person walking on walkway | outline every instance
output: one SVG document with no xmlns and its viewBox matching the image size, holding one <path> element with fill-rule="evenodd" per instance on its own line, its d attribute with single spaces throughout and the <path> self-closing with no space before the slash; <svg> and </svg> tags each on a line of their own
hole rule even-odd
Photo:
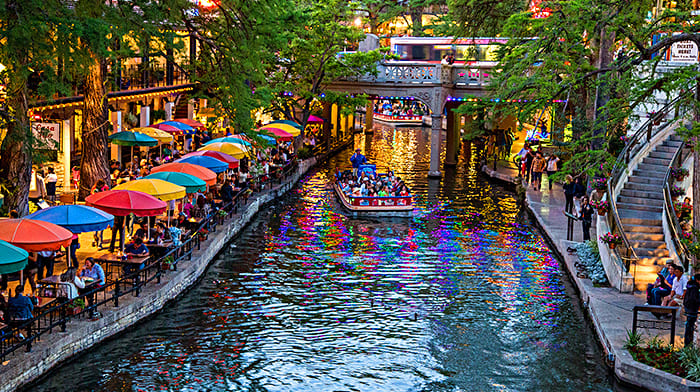
<svg viewBox="0 0 700 392">
<path fill-rule="evenodd" d="M 574 205 L 575 184 L 571 175 L 566 175 L 565 182 L 563 186 L 565 197 L 566 202 L 565 203 L 565 212 L 571 213 Z"/>
<path fill-rule="evenodd" d="M 683 300 L 683 304 L 686 316 L 686 320 L 684 336 L 684 343 L 685 347 L 693 345 L 694 332 L 695 326 L 698 316 L 698 310 L 700 307 L 700 273 L 694 275 L 688 283 L 687 282 L 686 291 Z"/>
<path fill-rule="evenodd" d="M 590 229 L 592 221 L 592 218 L 594 210 L 592 206 L 590 205 L 588 197 L 583 196 L 581 203 L 580 216 L 582 222 L 583 240 L 586 241 L 590 240 Z"/>
<path fill-rule="evenodd" d="M 551 192 L 552 188 L 553 182 L 552 177 L 558 170 L 558 162 L 561 160 L 555 155 L 557 154 L 552 154 L 552 155 L 548 157 L 547 162 L 547 168 L 546 168 L 548 176 L 548 187 Z"/>
<path fill-rule="evenodd" d="M 540 151 L 538 151 L 535 156 L 532 163 L 532 185 L 533 189 L 539 191 L 540 189 L 542 179 L 542 175 L 546 168 L 547 163 Z"/>
</svg>

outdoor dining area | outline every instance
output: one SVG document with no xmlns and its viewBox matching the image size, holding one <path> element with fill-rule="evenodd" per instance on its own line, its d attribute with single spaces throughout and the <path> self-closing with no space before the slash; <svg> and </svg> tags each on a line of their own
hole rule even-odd
<svg viewBox="0 0 700 392">
<path fill-rule="evenodd" d="M 262 127 L 255 136 L 231 135 L 210 141 L 199 149 L 171 162 L 150 167 L 147 174 L 123 182 L 109 189 L 99 186 L 81 203 L 71 200 L 39 210 L 21 219 L 0 219 L 0 363 L 23 346 L 28 352 L 42 335 L 57 328 L 64 332 L 71 319 L 98 320 L 109 307 L 116 306 L 126 295 L 137 296 L 150 282 L 159 282 L 166 271 L 177 271 L 178 262 L 190 259 L 192 254 L 216 227 L 237 212 L 253 192 L 263 189 L 265 184 L 279 182 L 296 166 L 296 157 L 290 153 L 282 163 L 278 160 L 263 172 L 246 176 L 242 182 L 236 175 L 242 158 L 250 161 L 267 160 L 271 150 L 276 151 L 280 143 L 288 142 L 301 132 L 300 126 L 279 123 Z M 197 124 L 168 121 L 150 127 L 115 133 L 109 137 L 111 142 L 123 146 L 144 146 L 153 147 L 172 139 L 172 134 L 196 129 Z"/>
</svg>

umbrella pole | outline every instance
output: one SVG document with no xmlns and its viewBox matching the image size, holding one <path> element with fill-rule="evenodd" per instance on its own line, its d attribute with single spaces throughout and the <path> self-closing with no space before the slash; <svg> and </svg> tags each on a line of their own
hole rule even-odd
<svg viewBox="0 0 700 392">
<path fill-rule="evenodd" d="M 66 247 L 66 252 L 67 268 L 71 268 L 72 262 L 70 249 L 72 245 L 72 243 L 67 249 Z"/>
</svg>

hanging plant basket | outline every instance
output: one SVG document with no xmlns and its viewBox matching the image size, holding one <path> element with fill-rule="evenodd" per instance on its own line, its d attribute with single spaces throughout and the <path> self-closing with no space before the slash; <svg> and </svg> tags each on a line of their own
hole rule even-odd
<svg viewBox="0 0 700 392">
<path fill-rule="evenodd" d="M 615 243 L 609 243 L 608 245 L 611 250 L 614 249 L 615 249 L 615 248 L 617 244 Z"/>
</svg>

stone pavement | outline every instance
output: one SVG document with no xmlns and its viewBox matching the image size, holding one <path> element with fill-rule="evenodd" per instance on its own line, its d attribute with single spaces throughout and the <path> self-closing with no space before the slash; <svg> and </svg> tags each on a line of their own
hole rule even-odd
<svg viewBox="0 0 700 392">
<path fill-rule="evenodd" d="M 575 266 L 578 259 L 575 254 L 569 254 L 566 249 L 574 243 L 566 240 L 566 230 L 567 218 L 563 213 L 565 201 L 562 187 L 554 183 L 552 191 L 548 191 L 548 179 L 543 179 L 542 189 L 538 192 L 528 185 L 526 193 L 526 205 L 544 234 L 566 265 L 568 272 L 578 291 L 584 308 L 592 320 L 595 331 L 602 345 L 609 363 L 614 361 L 615 377 L 626 383 L 654 391 L 700 391 L 700 383 L 691 382 L 635 361 L 623 347 L 627 336 L 627 331 L 632 329 L 633 310 L 634 305 L 643 305 L 646 301 L 644 293 L 625 294 L 612 287 L 595 287 L 590 279 L 580 276 Z M 494 173 L 492 164 L 481 168 L 487 175 L 517 184 L 518 179 L 512 177 L 518 173 L 511 165 L 502 161 Z M 676 322 L 675 347 L 682 347 L 685 318 L 678 315 Z M 658 336 L 668 342 L 671 334 L 667 331 L 647 330 L 638 330 L 647 337 Z M 573 241 L 582 241 L 582 231 L 580 222 L 575 222 Z M 597 239 L 594 223 L 591 229 L 591 239 Z M 655 318 L 649 314 L 640 314 L 640 318 Z M 696 332 L 696 339 L 700 334 Z"/>
</svg>

